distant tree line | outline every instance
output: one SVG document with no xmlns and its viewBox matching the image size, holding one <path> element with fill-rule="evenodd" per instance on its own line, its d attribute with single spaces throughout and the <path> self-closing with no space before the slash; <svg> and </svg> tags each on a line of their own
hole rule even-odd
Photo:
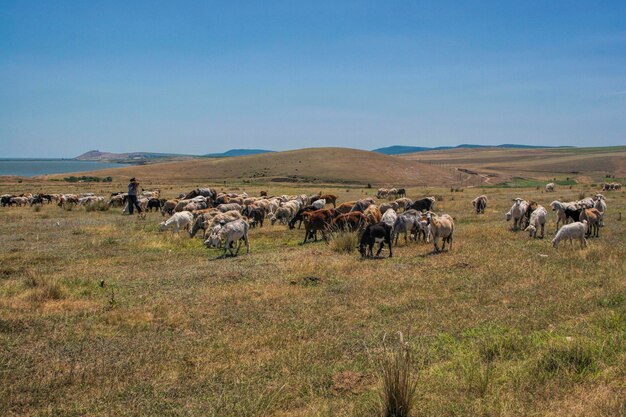
<svg viewBox="0 0 626 417">
<path fill-rule="evenodd" d="M 109 177 L 103 177 L 103 178 L 91 176 L 69 176 L 71 177 L 66 177 L 65 176 L 64 181 L 69 182 L 112 182 L 112 177 L 108 176 Z"/>
</svg>

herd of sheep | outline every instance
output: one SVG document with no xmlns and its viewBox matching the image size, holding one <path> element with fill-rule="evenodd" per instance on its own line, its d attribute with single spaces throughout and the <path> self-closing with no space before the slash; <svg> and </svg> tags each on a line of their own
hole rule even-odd
<svg viewBox="0 0 626 417">
<path fill-rule="evenodd" d="M 159 190 L 143 191 L 138 199 L 144 215 L 147 211 L 157 210 L 168 219 L 160 223 L 160 230 L 187 231 L 192 238 L 202 229 L 205 245 L 210 248 L 221 248 L 224 255 L 237 255 L 243 243 L 250 254 L 249 228 L 262 227 L 266 218 L 273 224 L 285 224 L 292 230 L 305 224 L 304 242 L 318 239 L 318 231 L 325 241 L 336 231 L 356 231 L 359 235 L 359 250 L 362 257 L 374 256 L 373 247 L 378 244 L 377 257 L 387 244 L 390 258 L 401 234 L 407 244 L 409 239 L 433 244 L 435 253 L 451 247 L 455 229 L 454 218 L 447 214 L 434 214 L 435 197 L 427 197 L 415 200 L 407 198 L 404 188 L 378 189 L 376 196 L 381 202 L 372 197 L 337 204 L 338 196 L 330 194 L 269 196 L 263 191 L 258 198 L 244 193 L 219 193 L 213 188 L 197 188 L 174 199 L 161 199 Z M 551 244 L 556 248 L 563 239 L 578 240 L 582 248 L 587 245 L 586 236 L 598 237 L 607 207 L 605 197 L 599 193 L 592 197 L 573 202 L 554 201 L 549 205 L 557 218 L 557 233 Z M 1 206 L 17 206 L 56 203 L 60 206 L 73 205 L 91 206 L 96 204 L 120 208 L 127 214 L 127 194 L 114 193 L 108 198 L 91 194 L 26 194 L 18 195 L 1 195 L 0 202 Z M 543 238 L 548 211 L 536 202 L 515 198 L 510 210 L 505 214 L 506 221 L 512 221 L 512 230 L 526 230 L 532 238 Z M 488 199 L 485 194 L 473 199 L 471 203 L 477 215 L 485 212 Z M 545 185 L 545 192 L 554 191 L 554 183 Z"/>
</svg>

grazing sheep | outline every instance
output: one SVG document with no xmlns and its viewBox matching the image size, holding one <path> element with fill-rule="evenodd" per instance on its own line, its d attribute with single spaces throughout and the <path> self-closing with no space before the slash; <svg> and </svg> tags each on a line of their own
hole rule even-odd
<svg viewBox="0 0 626 417">
<path fill-rule="evenodd" d="M 440 216 L 436 216 L 428 212 L 427 217 L 430 233 L 433 239 L 435 253 L 440 252 L 438 245 L 439 238 L 442 238 L 443 243 L 441 251 L 445 250 L 446 242 L 451 250 L 454 231 L 454 221 L 452 217 L 447 214 L 444 214 Z"/>
<path fill-rule="evenodd" d="M 572 239 L 578 239 L 580 242 L 581 249 L 587 246 L 587 242 L 585 238 L 585 235 L 587 227 L 587 223 L 584 219 L 582 222 L 575 222 L 570 224 L 566 224 L 561 227 L 558 231 L 555 237 L 552 241 L 552 244 L 555 249 L 558 249 L 558 246 L 561 240 L 565 239 L 569 239 L 572 245 Z"/>
<path fill-rule="evenodd" d="M 579 217 L 580 221 L 587 221 L 587 237 L 599 237 L 599 225 L 601 214 L 597 209 L 593 208 L 594 209 L 583 209 Z"/>
<path fill-rule="evenodd" d="M 339 230 L 343 231 L 345 230 L 354 231 L 362 229 L 368 224 L 367 219 L 362 213 L 358 212 L 353 212 L 351 213 L 341 214 L 332 220 L 330 228 L 334 231 L 338 231 Z"/>
<path fill-rule="evenodd" d="M 326 200 L 324 199 L 317 199 L 311 203 L 311 205 L 315 210 L 319 210 L 324 208 L 326 204 Z"/>
<path fill-rule="evenodd" d="M 506 221 L 513 219 L 512 230 L 518 230 L 522 226 L 524 217 L 526 212 L 528 208 L 528 202 L 520 198 L 513 199 L 514 203 L 510 210 L 506 214 Z"/>
<path fill-rule="evenodd" d="M 580 200 L 575 203 L 576 207 L 578 208 L 582 208 L 586 209 L 593 208 L 595 205 L 595 201 L 594 199 L 590 197 L 586 197 L 586 198 Z"/>
<path fill-rule="evenodd" d="M 597 209 L 600 214 L 599 225 L 600 227 L 604 226 L 603 218 L 607 208 L 607 203 L 606 205 L 605 197 L 601 194 L 597 193 L 599 194 L 596 194 L 595 209 Z"/>
<path fill-rule="evenodd" d="M 238 219 L 225 225 L 217 230 L 214 231 L 205 242 L 205 245 L 210 248 L 212 247 L 219 248 L 223 246 L 224 250 L 222 257 L 226 256 L 228 250 L 232 256 L 236 256 L 240 249 L 243 240 L 247 250 L 247 254 L 250 254 L 250 248 L 248 236 L 249 226 L 243 219 Z M 233 246 L 235 242 L 239 242 L 236 250 L 233 254 Z"/>
<path fill-rule="evenodd" d="M 356 201 L 353 201 L 349 202 L 345 202 L 336 207 L 336 210 L 338 213 L 345 214 L 351 211 L 354 206 L 357 202 Z"/>
<path fill-rule="evenodd" d="M 567 224 L 567 217 L 565 211 L 567 209 L 575 209 L 575 206 L 571 203 L 564 203 L 557 200 L 550 203 L 551 211 L 555 211 L 557 216 L 556 228 L 557 232 L 559 228 L 559 223 L 562 223 L 563 225 Z"/>
<path fill-rule="evenodd" d="M 375 243 L 379 243 L 380 245 L 376 255 L 378 257 L 382 250 L 385 243 L 389 246 L 389 257 L 392 257 L 392 227 L 385 223 L 381 222 L 373 225 L 368 225 L 361 236 L 359 247 L 359 251 L 362 258 L 373 257 L 373 247 Z"/>
<path fill-rule="evenodd" d="M 189 230 L 193 222 L 193 213 L 186 211 L 175 213 L 168 219 L 160 223 L 160 230 L 164 231 L 170 227 L 173 227 L 174 232 L 178 233 L 181 228 Z"/>
<path fill-rule="evenodd" d="M 408 244 L 408 238 L 411 232 L 418 227 L 418 219 L 416 214 L 406 212 L 398 216 L 393 226 L 392 236 L 395 236 L 395 245 L 397 246 L 400 233 L 404 234 L 405 245 Z"/>
<path fill-rule="evenodd" d="M 413 200 L 410 199 L 405 197 L 403 197 L 395 200 L 396 205 L 397 203 L 398 208 L 396 208 L 396 212 L 400 208 L 404 209 L 402 210 L 407 210 L 410 205 L 413 204 Z"/>
<path fill-rule="evenodd" d="M 285 207 L 278 207 L 270 218 L 271 224 L 273 225 L 278 221 L 283 224 L 287 224 L 292 216 L 292 212 L 289 208 Z"/>
<path fill-rule="evenodd" d="M 161 209 L 161 213 L 164 217 L 166 214 L 171 216 L 175 211 L 176 208 L 178 204 L 178 200 L 168 200 L 162 205 Z"/>
<path fill-rule="evenodd" d="M 380 212 L 384 215 L 386 211 L 391 209 L 397 212 L 398 208 L 399 210 L 399 204 L 394 201 L 392 202 L 386 203 L 382 203 L 379 208 Z"/>
<path fill-rule="evenodd" d="M 398 217 L 398 216 L 395 210 L 391 208 L 389 208 L 382 216 L 382 222 L 387 224 L 388 225 L 393 228 L 394 225 Z"/>
<path fill-rule="evenodd" d="M 369 223 L 372 224 L 376 224 L 382 221 L 382 215 L 379 209 L 376 205 L 372 204 L 365 209 L 363 213 L 366 217 L 367 218 Z"/>
<path fill-rule="evenodd" d="M 485 195 L 481 195 L 472 200 L 472 204 L 477 214 L 484 214 L 486 206 L 487 206 L 487 196 Z"/>
<path fill-rule="evenodd" d="M 544 232 L 545 224 L 547 217 L 547 210 L 542 206 L 537 206 L 537 208 L 532 212 L 530 216 L 529 225 L 525 230 L 529 232 L 530 237 L 537 238 L 537 229 L 541 229 L 540 239 L 544 239 Z"/>
<path fill-rule="evenodd" d="M 548 192 L 554 192 L 555 190 L 555 183 L 552 182 L 545 185 L 545 191 Z"/>
<path fill-rule="evenodd" d="M 226 204 L 221 204 L 217 206 L 217 209 L 221 211 L 222 212 L 232 211 L 233 210 L 237 211 L 241 213 L 243 209 L 243 206 L 237 203 L 228 203 Z"/>
</svg>

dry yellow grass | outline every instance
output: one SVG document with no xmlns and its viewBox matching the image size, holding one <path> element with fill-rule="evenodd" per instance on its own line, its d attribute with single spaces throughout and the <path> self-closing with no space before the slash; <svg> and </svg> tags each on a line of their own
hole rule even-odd
<svg viewBox="0 0 626 417">
<path fill-rule="evenodd" d="M 452 251 L 432 256 L 432 245 L 400 243 L 391 259 L 361 261 L 356 253 L 337 253 L 326 243 L 299 245 L 304 231 L 269 225 L 251 231 L 251 256 L 216 260 L 218 252 L 203 248 L 200 240 L 158 232 L 159 214 L 151 213 L 145 221 L 119 215 L 118 209 L 105 212 L 65 211 L 53 205 L 36 212 L 28 208 L 0 208 L 0 400 L 0 416 L 41 415 L 363 416 L 369 414 L 378 401 L 377 361 L 384 335 L 402 331 L 415 352 L 418 387 L 415 416 L 473 415 L 556 415 L 615 416 L 623 414 L 626 347 L 625 216 L 625 192 L 607 194 L 609 211 L 600 239 L 591 239 L 588 250 L 549 247 L 555 224 L 551 215 L 545 240 L 530 240 L 526 233 L 509 231 L 503 216 L 516 195 L 548 204 L 553 199 L 576 200 L 580 192 L 591 193 L 591 185 L 579 185 L 547 195 L 536 189 L 489 189 L 451 193 L 448 189 L 409 188 L 409 197 L 441 194 L 437 208 L 456 217 L 457 230 Z M 0 193 L 35 189 L 109 192 L 124 185 L 26 182 L 0 184 Z M 318 185 L 216 183 L 206 184 L 256 193 L 263 188 L 273 194 L 320 191 Z M 340 201 L 353 200 L 373 190 L 336 186 L 322 189 L 340 195 Z M 471 199 L 483 192 L 490 196 L 486 214 L 478 216 L 471 211 Z M 199 184 L 158 184 L 168 197 Z"/>
<path fill-rule="evenodd" d="M 601 180 L 607 173 L 622 178 L 626 177 L 626 147 L 589 148 L 520 149 L 485 148 L 469 149 L 459 149 L 422 152 L 404 155 L 400 158 L 436 165 L 466 169 L 496 176 L 490 179 L 490 183 L 502 182 L 513 177 L 532 178 L 547 180 L 554 178 L 566 178 L 592 177 Z"/>
<path fill-rule="evenodd" d="M 312 148 L 299 150 L 220 159 L 197 159 L 186 161 L 167 162 L 141 166 L 135 166 L 95 171 L 84 175 L 108 176 L 129 178 L 133 176 L 161 180 L 182 180 L 188 182 L 196 180 L 249 180 L 266 182 L 273 178 L 285 179 L 289 181 L 302 180 L 306 182 L 317 182 L 396 185 L 400 184 L 415 185 L 447 185 L 456 177 L 451 170 L 367 151 L 343 148 Z M 52 177 L 61 179 L 64 175 Z"/>
</svg>

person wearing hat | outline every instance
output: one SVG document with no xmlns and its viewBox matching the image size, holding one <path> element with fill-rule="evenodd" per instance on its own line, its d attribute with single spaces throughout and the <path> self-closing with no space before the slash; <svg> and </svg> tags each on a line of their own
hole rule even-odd
<svg viewBox="0 0 626 417">
<path fill-rule="evenodd" d="M 142 214 L 142 210 L 138 203 L 137 192 L 139 186 L 139 182 L 134 177 L 130 179 L 128 186 L 128 206 L 129 214 L 132 215 L 136 206 L 137 209 L 140 216 Z"/>
</svg>

